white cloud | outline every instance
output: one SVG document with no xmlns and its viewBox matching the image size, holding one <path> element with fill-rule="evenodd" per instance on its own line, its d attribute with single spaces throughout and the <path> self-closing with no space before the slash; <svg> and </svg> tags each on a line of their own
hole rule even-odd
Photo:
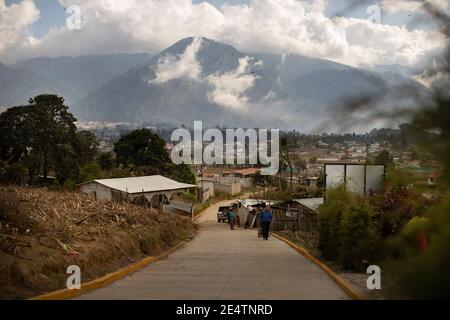
<svg viewBox="0 0 450 320">
<path fill-rule="evenodd" d="M 28 29 L 39 17 L 39 11 L 32 0 L 25 0 L 18 4 L 13 4 L 9 6 L 6 5 L 5 0 L 0 0 L 0 56 L 6 51 L 19 45 L 23 45 L 30 46 L 34 44 L 36 40 L 29 34 Z"/>
<path fill-rule="evenodd" d="M 197 59 L 197 54 L 201 47 L 202 43 L 201 38 L 195 38 L 192 43 L 188 46 L 182 54 L 178 56 L 168 55 L 162 57 L 158 62 L 156 69 L 156 78 L 149 82 L 159 84 L 164 83 L 173 79 L 182 78 L 186 78 L 195 80 L 199 80 L 201 73 L 201 66 Z"/>
<path fill-rule="evenodd" d="M 208 93 L 208 98 L 210 102 L 235 111 L 246 111 L 249 104 L 248 98 L 245 93 L 249 89 L 253 86 L 255 81 L 258 77 L 253 70 L 262 65 L 262 61 L 257 61 L 252 57 L 247 56 L 240 59 L 237 68 L 231 71 L 220 74 L 218 73 L 212 74 L 204 78 L 201 77 L 202 73 L 202 68 L 200 63 L 196 57 L 202 45 L 202 38 L 194 38 L 191 44 L 187 46 L 184 52 L 178 55 L 166 54 L 160 58 L 155 68 L 156 78 L 149 81 L 150 84 L 162 84 L 174 79 L 190 79 L 202 83 L 206 83 L 212 88 Z"/>
<path fill-rule="evenodd" d="M 251 70 L 251 68 L 262 64 L 260 61 L 254 63 L 253 58 L 246 56 L 246 57 L 239 59 L 239 66 L 234 70 L 220 75 L 216 74 L 208 76 L 207 80 L 213 89 L 208 95 L 208 97 L 211 102 L 236 111 L 243 110 L 248 106 L 248 98 L 245 94 L 246 91 L 251 88 L 258 77 Z"/>
<path fill-rule="evenodd" d="M 49 56 L 73 55 L 100 53 L 148 51 L 155 53 L 186 37 L 205 37 L 230 44 L 244 52 L 256 52 L 290 54 L 301 54 L 309 56 L 328 59 L 356 66 L 376 64 L 401 64 L 412 65 L 424 58 L 430 50 L 443 45 L 442 41 L 429 32 L 417 30 L 411 31 L 402 27 L 378 24 L 362 19 L 326 17 L 323 12 L 327 2 L 323 0 L 250 0 L 248 5 L 235 5 L 225 4 L 219 9 L 206 2 L 195 4 L 190 0 L 60 0 L 62 5 L 81 5 L 83 25 L 81 30 L 68 30 L 64 27 L 50 31 L 44 38 L 31 44 L 23 37 L 12 43 L 8 42 L 0 53 L 0 60 L 17 59 L 40 55 Z M 23 34 L 23 30 L 27 26 L 21 26 L 16 34 Z M 1 26 L 0 32 L 4 32 L 5 26 Z M 29 5 L 32 0 L 25 0 Z"/>
<path fill-rule="evenodd" d="M 442 38 L 438 33 L 428 32 L 421 30 L 416 30 L 410 31 L 404 26 L 392 26 L 379 24 L 375 24 L 367 20 L 363 20 L 350 18 L 336 18 L 336 25 L 340 26 L 345 32 L 347 44 L 347 54 L 336 60 L 352 65 L 395 64 L 409 65 L 411 66 L 417 64 L 424 60 L 433 49 L 442 45 Z"/>
<path fill-rule="evenodd" d="M 327 0 L 303 0 L 303 4 L 305 8 L 308 12 L 324 12 L 327 6 Z"/>
</svg>

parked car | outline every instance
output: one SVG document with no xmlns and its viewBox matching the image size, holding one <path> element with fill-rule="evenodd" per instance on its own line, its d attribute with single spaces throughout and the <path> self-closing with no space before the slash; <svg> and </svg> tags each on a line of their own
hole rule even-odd
<svg viewBox="0 0 450 320">
<path fill-rule="evenodd" d="M 219 223 L 223 222 L 227 222 L 228 220 L 227 212 L 231 205 L 227 206 L 222 206 L 218 208 L 217 217 Z"/>
</svg>

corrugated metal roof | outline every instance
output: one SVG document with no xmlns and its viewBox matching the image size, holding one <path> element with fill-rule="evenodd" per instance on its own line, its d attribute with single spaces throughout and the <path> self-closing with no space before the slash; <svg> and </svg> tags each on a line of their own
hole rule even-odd
<svg viewBox="0 0 450 320">
<path fill-rule="evenodd" d="M 240 201 L 241 205 L 245 207 L 246 208 L 253 206 L 255 206 L 261 203 L 261 201 L 253 199 L 245 199 L 247 200 L 242 200 Z"/>
<path fill-rule="evenodd" d="M 131 193 L 152 192 L 174 190 L 192 188 L 198 188 L 194 185 L 181 183 L 171 179 L 158 175 L 153 176 L 135 177 L 126 178 L 96 180 L 94 181 L 109 188 L 125 192 Z"/>
<path fill-rule="evenodd" d="M 294 199 L 293 201 L 297 202 L 310 209 L 314 211 L 317 211 L 318 207 L 323 204 L 324 204 L 324 198 L 308 198 L 306 199 Z"/>
<path fill-rule="evenodd" d="M 242 206 L 246 208 L 256 206 L 259 204 L 273 205 L 277 203 L 278 203 L 278 201 L 270 200 L 262 200 L 250 199 L 246 199 L 244 200 L 239 200 L 239 201 L 242 205 Z"/>
</svg>

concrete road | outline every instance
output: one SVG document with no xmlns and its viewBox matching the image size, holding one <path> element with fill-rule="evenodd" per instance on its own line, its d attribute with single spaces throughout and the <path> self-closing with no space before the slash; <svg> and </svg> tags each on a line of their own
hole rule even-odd
<svg viewBox="0 0 450 320">
<path fill-rule="evenodd" d="M 78 299 L 205 299 L 277 299 L 348 299 L 347 295 L 324 273 L 315 265 L 284 243 L 274 238 L 265 241 L 258 238 L 255 230 L 238 229 L 231 232 L 225 223 L 217 224 L 216 213 L 217 208 L 226 203 L 222 202 L 209 208 L 205 214 L 199 218 L 200 232 L 196 238 L 166 258 L 162 259 L 135 273 L 106 287 L 81 295 Z"/>
</svg>

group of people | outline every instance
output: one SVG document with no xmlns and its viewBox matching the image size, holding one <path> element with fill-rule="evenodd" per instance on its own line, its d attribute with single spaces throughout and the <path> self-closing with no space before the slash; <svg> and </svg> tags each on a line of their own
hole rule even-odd
<svg viewBox="0 0 450 320">
<path fill-rule="evenodd" d="M 266 206 L 262 211 L 260 208 L 255 209 L 256 219 L 257 217 L 257 222 L 259 226 L 258 231 L 258 237 L 261 238 L 261 236 L 264 240 L 268 240 L 270 231 L 270 227 L 273 220 L 273 216 L 271 211 L 270 206 Z M 230 207 L 227 213 L 228 223 L 231 230 L 235 230 L 234 229 L 236 225 L 240 226 L 240 220 L 239 215 L 235 212 L 234 207 Z"/>
</svg>

